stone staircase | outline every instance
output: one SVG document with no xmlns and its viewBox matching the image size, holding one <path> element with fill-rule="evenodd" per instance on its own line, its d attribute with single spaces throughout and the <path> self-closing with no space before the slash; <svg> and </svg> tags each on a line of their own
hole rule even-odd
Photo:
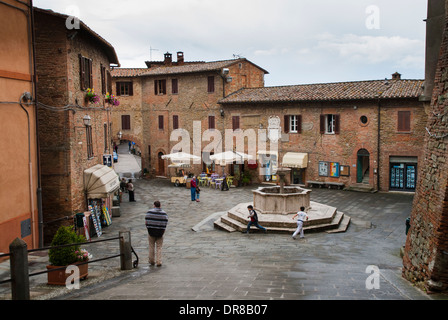
<svg viewBox="0 0 448 320">
<path fill-rule="evenodd" d="M 338 212 L 336 208 L 313 202 L 311 202 L 311 210 L 308 210 L 309 220 L 304 223 L 304 233 L 317 232 L 337 233 L 346 231 L 350 223 L 350 217 L 341 212 Z M 229 232 L 245 231 L 249 222 L 247 206 L 253 203 L 242 203 L 231 209 L 214 222 L 214 228 Z M 291 234 L 296 230 L 297 226 L 296 220 L 292 220 L 293 214 L 284 215 L 274 214 L 264 214 L 258 213 L 259 220 L 259 224 L 267 229 L 269 233 L 286 233 Z M 252 226 L 251 231 L 259 232 L 262 231 Z"/>
</svg>

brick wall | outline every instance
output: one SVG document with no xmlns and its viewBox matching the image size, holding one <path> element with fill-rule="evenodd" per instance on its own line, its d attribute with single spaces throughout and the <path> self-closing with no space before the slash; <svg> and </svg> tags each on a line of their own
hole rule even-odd
<svg viewBox="0 0 448 320">
<path fill-rule="evenodd" d="M 79 54 L 92 59 L 93 87 L 97 93 L 101 94 L 101 65 L 109 69 L 110 62 L 106 54 L 95 38 L 80 30 L 73 39 L 68 38 L 64 20 L 59 17 L 36 11 L 35 19 L 36 41 L 36 65 L 38 77 L 38 101 L 46 105 L 59 108 L 59 110 L 39 107 L 39 133 L 44 221 L 49 222 L 80 212 L 85 212 L 87 208 L 83 184 L 83 171 L 97 164 L 102 164 L 102 157 L 105 152 L 111 153 L 110 144 L 110 127 L 111 115 L 102 97 L 100 104 L 88 103 L 85 99 L 85 92 L 80 89 L 80 65 Z M 92 127 L 93 157 L 88 158 L 86 135 L 86 128 L 83 123 L 83 117 L 88 114 L 91 118 Z M 51 223 L 44 226 L 45 242 L 51 240 L 60 223 Z M 68 105 L 79 105 L 70 110 L 62 111 L 61 108 Z M 105 124 L 107 128 L 106 138 L 104 128 Z M 69 219 L 67 223 L 73 223 Z"/>
<path fill-rule="evenodd" d="M 420 180 L 415 196 L 411 218 L 411 227 L 408 234 L 403 261 L 403 276 L 413 282 L 424 284 L 430 290 L 447 290 L 448 286 L 448 164 L 446 160 L 448 155 L 447 135 L 448 129 L 446 112 L 448 105 L 447 95 L 448 91 L 448 19 L 445 24 L 445 30 L 436 75 L 432 101 L 428 119 L 426 126 L 434 136 L 426 135 L 424 147 L 422 153 L 425 165 L 421 167 L 419 172 Z"/>
</svg>

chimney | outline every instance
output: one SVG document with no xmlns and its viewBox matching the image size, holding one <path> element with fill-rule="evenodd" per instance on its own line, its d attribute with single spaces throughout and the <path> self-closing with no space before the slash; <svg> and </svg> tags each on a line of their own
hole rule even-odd
<svg viewBox="0 0 448 320">
<path fill-rule="evenodd" d="M 392 80 L 401 80 L 401 74 L 397 72 L 396 71 L 393 75 L 392 73 Z"/>
<path fill-rule="evenodd" d="M 173 65 L 172 64 L 172 54 L 168 52 L 166 54 L 165 52 L 164 58 L 165 56 L 164 65 L 169 66 Z"/>
<path fill-rule="evenodd" d="M 178 53 L 177 51 L 177 63 L 179 66 L 184 65 L 184 53 L 179 51 Z"/>
</svg>

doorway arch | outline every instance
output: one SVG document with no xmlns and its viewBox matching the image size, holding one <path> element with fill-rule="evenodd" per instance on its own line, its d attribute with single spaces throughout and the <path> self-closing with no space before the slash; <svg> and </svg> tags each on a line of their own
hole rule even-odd
<svg viewBox="0 0 448 320">
<path fill-rule="evenodd" d="M 370 153 L 365 149 L 360 149 L 357 154 L 357 183 L 362 183 L 369 184 L 370 168 Z"/>
</svg>

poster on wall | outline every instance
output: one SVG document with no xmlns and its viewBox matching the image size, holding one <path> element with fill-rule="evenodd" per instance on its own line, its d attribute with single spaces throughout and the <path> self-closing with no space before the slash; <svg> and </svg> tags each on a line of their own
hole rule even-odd
<svg viewBox="0 0 448 320">
<path fill-rule="evenodd" d="M 340 166 L 340 175 L 343 176 L 350 176 L 350 166 Z"/>
<path fill-rule="evenodd" d="M 319 176 L 323 176 L 327 177 L 328 175 L 328 162 L 326 162 L 320 161 L 319 164 Z"/>
<path fill-rule="evenodd" d="M 330 176 L 333 177 L 339 177 L 340 173 L 340 168 L 339 163 L 333 162 L 331 162 L 330 165 Z"/>
</svg>

